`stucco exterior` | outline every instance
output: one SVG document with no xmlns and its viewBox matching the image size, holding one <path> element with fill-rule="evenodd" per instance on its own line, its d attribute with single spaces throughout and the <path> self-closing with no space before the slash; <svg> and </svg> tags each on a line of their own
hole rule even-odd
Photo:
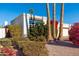
<svg viewBox="0 0 79 59">
<path fill-rule="evenodd" d="M 28 36 L 29 24 L 30 26 L 29 21 L 31 17 L 31 15 L 30 14 L 26 14 L 24 13 L 14 19 L 11 23 L 12 24 L 19 24 L 21 27 L 23 31 L 23 36 L 27 37 Z M 63 24 L 63 36 L 68 36 L 68 32 L 70 25 L 68 24 Z M 35 15 L 34 18 L 34 20 L 41 20 L 45 23 L 43 24 L 47 24 L 47 17 L 41 16 L 39 16 Z M 58 29 L 59 31 L 59 23 L 58 25 Z M 33 15 L 32 16 L 33 18 Z M 59 33 L 60 32 L 58 32 L 58 33 Z"/>
<path fill-rule="evenodd" d="M 5 38 L 5 28 L 0 28 L 0 38 Z"/>
<path fill-rule="evenodd" d="M 26 37 L 28 36 L 29 24 L 30 26 L 29 21 L 30 17 L 31 18 L 30 14 L 26 14 L 24 13 L 22 14 L 14 19 L 14 20 L 11 21 L 11 24 L 14 25 L 16 24 L 21 26 L 23 33 L 22 35 L 25 37 Z M 46 24 L 47 17 L 35 16 L 34 15 L 36 21 L 37 20 L 43 20 L 44 24 Z M 33 15 L 32 16 L 33 18 Z"/>
</svg>

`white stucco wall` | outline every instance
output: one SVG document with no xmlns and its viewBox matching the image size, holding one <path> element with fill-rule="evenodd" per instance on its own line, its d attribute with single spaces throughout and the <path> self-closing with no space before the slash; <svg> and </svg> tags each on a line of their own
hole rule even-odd
<svg viewBox="0 0 79 59">
<path fill-rule="evenodd" d="M 11 23 L 14 24 L 19 24 L 23 30 L 23 35 L 27 37 L 28 31 L 27 31 L 29 28 L 29 20 L 31 16 L 30 14 L 27 14 L 23 13 L 23 14 L 15 18 L 13 22 Z M 68 36 L 68 29 L 70 26 L 70 24 L 63 24 L 63 36 Z M 36 15 L 34 16 L 36 20 L 43 20 L 44 24 L 47 24 L 47 17 L 39 16 Z M 58 26 L 59 28 L 59 23 Z M 33 16 L 34 15 L 32 15 L 32 16 Z"/>
<path fill-rule="evenodd" d="M 30 26 L 29 21 L 29 20 L 31 17 L 31 15 L 30 14 L 26 14 L 24 13 L 22 14 L 14 19 L 14 20 L 10 23 L 14 25 L 15 24 L 19 24 L 21 27 L 23 32 L 23 36 L 27 37 L 28 35 L 29 24 Z M 47 17 L 43 17 L 35 15 L 35 20 L 43 20 L 44 22 L 45 25 L 46 23 L 46 21 Z M 33 18 L 33 15 L 32 16 Z"/>
<path fill-rule="evenodd" d="M 44 26 L 45 25 L 47 24 L 47 17 L 43 17 Z"/>
<path fill-rule="evenodd" d="M 68 29 L 63 29 L 63 36 L 69 36 L 68 33 Z"/>
<path fill-rule="evenodd" d="M 26 18 L 27 18 L 24 12 L 23 14 L 22 14 L 14 19 L 11 23 L 13 25 L 15 25 L 16 24 L 21 26 L 22 32 L 23 34 L 22 35 L 26 37 L 27 37 L 27 23 L 26 25 L 27 21 Z"/>
<path fill-rule="evenodd" d="M 20 25 L 22 28 L 23 22 L 23 14 L 17 17 L 11 21 L 11 24 L 14 24 L 12 25 L 16 24 Z"/>
<path fill-rule="evenodd" d="M 63 36 L 69 36 L 68 32 L 71 25 L 72 24 L 68 24 L 64 23 L 63 26 Z"/>
<path fill-rule="evenodd" d="M 69 36 L 68 32 L 71 25 L 72 24 L 68 24 L 64 23 L 63 26 L 63 36 Z M 58 29 L 59 27 L 60 23 L 59 25 L 58 23 Z"/>
<path fill-rule="evenodd" d="M 5 28 L 0 28 L 0 38 L 5 38 Z"/>
</svg>

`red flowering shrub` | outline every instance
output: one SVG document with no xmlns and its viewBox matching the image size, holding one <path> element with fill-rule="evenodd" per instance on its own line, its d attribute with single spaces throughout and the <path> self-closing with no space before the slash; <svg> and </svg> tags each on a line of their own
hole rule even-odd
<svg viewBox="0 0 79 59">
<path fill-rule="evenodd" d="M 16 56 L 16 52 L 18 52 L 13 49 L 9 48 L 2 47 L 4 48 L 1 48 L 1 52 L 6 56 Z"/>
<path fill-rule="evenodd" d="M 79 23 L 75 23 L 72 27 L 71 25 L 71 29 L 69 31 L 69 40 L 73 42 L 74 44 L 79 45 Z"/>
<path fill-rule="evenodd" d="M 55 21 L 55 26 L 57 30 L 58 27 L 58 21 Z M 52 19 L 50 23 L 52 24 L 50 25 L 53 25 L 54 21 Z"/>
</svg>

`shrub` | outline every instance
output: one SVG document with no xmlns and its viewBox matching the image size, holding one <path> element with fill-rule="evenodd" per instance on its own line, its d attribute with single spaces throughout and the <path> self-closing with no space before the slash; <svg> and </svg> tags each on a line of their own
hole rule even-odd
<svg viewBox="0 0 79 59">
<path fill-rule="evenodd" d="M 15 43 L 14 47 L 17 46 L 19 50 L 20 48 L 22 52 L 23 50 L 24 55 L 28 56 L 26 55 L 30 56 L 34 56 L 32 55 L 37 56 L 42 55 L 40 56 L 44 55 L 48 55 L 48 53 L 46 52 L 48 52 L 45 46 L 45 42 L 40 42 L 44 39 L 41 39 L 40 38 L 42 38 L 42 36 L 40 37 L 39 38 L 39 40 L 42 40 L 40 41 L 31 41 L 27 38 L 20 38 L 16 39 L 18 38 L 13 38 L 11 39 L 12 43 L 14 42 Z"/>
<path fill-rule="evenodd" d="M 12 37 L 16 37 L 17 38 L 22 36 L 22 31 L 20 30 L 22 30 L 20 26 L 18 25 L 9 25 L 8 28 L 10 30 L 11 34 Z"/>
<path fill-rule="evenodd" d="M 37 39 L 37 41 L 46 42 L 46 38 L 43 36 L 38 36 Z"/>
<path fill-rule="evenodd" d="M 42 42 L 46 42 L 46 40 L 45 36 L 41 36 L 43 35 L 35 37 L 31 35 L 29 37 L 30 42 L 31 41 L 37 41 Z"/>
<path fill-rule="evenodd" d="M 10 39 L 4 38 L 6 39 L 0 39 L 0 44 L 4 46 L 11 46 L 12 44 L 11 39 Z"/>
<path fill-rule="evenodd" d="M 29 39 L 28 38 L 20 37 L 16 38 L 15 36 L 15 38 L 11 38 L 12 43 L 13 42 L 24 41 L 29 41 Z"/>
<path fill-rule="evenodd" d="M 6 56 L 16 56 L 17 51 L 11 48 L 8 48 L 5 47 L 1 48 L 1 53 Z"/>
<path fill-rule="evenodd" d="M 71 29 L 69 31 L 69 40 L 73 42 L 74 43 L 79 45 L 79 23 L 75 23 L 72 27 L 71 25 Z"/>
<path fill-rule="evenodd" d="M 1 39 L 0 42 L 0 55 L 5 56 L 12 56 L 16 55 L 16 52 L 13 48 L 11 39 L 4 38 L 6 39 Z"/>
<path fill-rule="evenodd" d="M 43 42 L 30 41 L 18 41 L 19 48 L 22 48 L 24 55 L 29 56 L 41 56 L 46 55 L 44 56 L 48 55 L 47 50 L 45 46 L 45 43 Z"/>
<path fill-rule="evenodd" d="M 31 35 L 29 35 L 29 40 L 31 41 L 35 41 L 36 39 L 37 38 Z"/>
<path fill-rule="evenodd" d="M 58 21 L 55 21 L 55 27 L 56 35 L 57 37 L 58 29 Z M 52 37 L 53 35 L 53 30 L 54 26 L 53 28 L 54 24 L 53 26 L 54 20 L 51 20 L 51 27 Z"/>
<path fill-rule="evenodd" d="M 47 35 L 47 26 L 43 25 L 43 22 L 41 20 L 40 22 L 36 22 L 35 26 L 30 28 L 29 31 L 29 38 L 30 40 L 32 36 L 33 37 L 35 38 L 31 40 L 34 40 L 36 38 L 40 37 L 38 36 L 42 36 L 46 37 Z"/>
</svg>

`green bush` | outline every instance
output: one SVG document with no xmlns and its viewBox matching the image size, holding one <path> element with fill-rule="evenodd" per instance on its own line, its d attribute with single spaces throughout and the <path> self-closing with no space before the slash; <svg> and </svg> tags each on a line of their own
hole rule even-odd
<svg viewBox="0 0 79 59">
<path fill-rule="evenodd" d="M 11 46 L 12 44 L 12 43 L 11 39 L 6 38 L 4 39 L 0 39 L 0 44 L 4 46 Z"/>
<path fill-rule="evenodd" d="M 48 55 L 47 51 L 48 52 L 45 46 L 45 43 L 43 42 L 30 41 L 19 41 L 17 42 L 19 46 L 19 48 L 22 48 L 23 50 L 24 55 L 29 56 L 47 56 Z"/>
<path fill-rule="evenodd" d="M 29 40 L 31 41 L 35 41 L 36 39 L 37 38 L 31 35 L 29 35 Z"/>
<path fill-rule="evenodd" d="M 46 42 L 46 40 L 45 36 L 41 36 L 43 35 L 35 37 L 31 35 L 29 37 L 30 42 L 31 41 L 37 41 L 42 42 Z"/>
<path fill-rule="evenodd" d="M 38 36 L 37 39 L 37 41 L 46 42 L 46 38 L 43 36 Z"/>
<path fill-rule="evenodd" d="M 20 26 L 18 25 L 9 25 L 8 28 L 10 31 L 12 37 L 16 37 L 17 38 L 22 36 L 22 30 Z"/>
<path fill-rule="evenodd" d="M 39 22 L 36 22 L 35 26 L 30 28 L 28 32 L 29 33 L 28 37 L 29 35 L 29 39 L 33 41 L 33 40 L 36 41 L 41 41 L 37 39 L 40 39 L 38 38 L 42 36 L 47 37 L 47 25 L 46 27 L 42 21 Z"/>
<path fill-rule="evenodd" d="M 27 38 L 21 37 L 17 37 L 19 38 L 13 37 L 15 38 L 11 38 L 12 43 L 13 42 L 24 41 L 29 41 L 29 39 Z"/>
</svg>

